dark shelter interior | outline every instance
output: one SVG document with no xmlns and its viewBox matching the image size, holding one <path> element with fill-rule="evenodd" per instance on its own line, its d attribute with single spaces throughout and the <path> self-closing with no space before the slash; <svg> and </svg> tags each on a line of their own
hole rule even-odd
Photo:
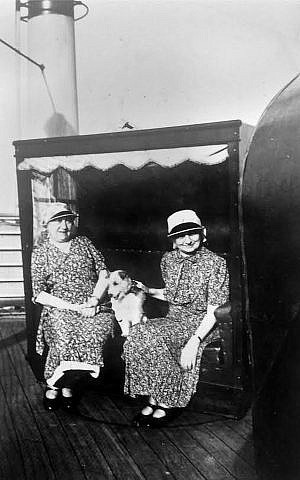
<svg viewBox="0 0 300 480">
<path fill-rule="evenodd" d="M 109 269 L 126 269 L 132 278 L 139 280 L 150 286 L 162 286 L 159 264 L 163 252 L 173 247 L 167 238 L 166 217 L 178 209 L 195 209 L 207 230 L 207 247 L 226 258 L 230 275 L 230 303 L 216 312 L 221 335 L 219 341 L 207 347 L 202 363 L 202 373 L 196 400 L 204 407 L 241 417 L 248 408 L 251 395 L 251 369 L 249 362 L 251 350 L 247 333 L 244 275 L 241 244 L 239 183 L 244 159 L 243 129 L 240 121 L 226 122 L 151 130 L 85 136 L 15 142 L 18 167 L 19 192 L 24 201 L 20 213 L 21 218 L 22 240 L 24 247 L 24 275 L 26 295 L 26 312 L 28 336 L 28 357 L 34 371 L 39 375 L 41 363 L 34 350 L 34 338 L 38 322 L 38 313 L 31 302 L 30 257 L 34 241 L 32 217 L 38 203 L 49 201 L 32 193 L 34 178 L 52 176 L 51 197 L 58 201 L 68 201 L 80 213 L 79 234 L 87 235 L 104 254 Z M 215 152 L 222 151 L 222 157 L 215 161 L 194 161 L 188 155 L 174 165 L 160 164 L 150 160 L 134 169 L 130 162 L 130 152 L 134 151 L 169 148 L 175 151 L 177 147 L 192 147 L 210 145 Z M 122 385 L 121 338 L 117 333 L 107 346 L 104 379 L 111 389 Z M 167 305 L 156 300 L 147 300 L 145 309 L 149 317 L 163 316 L 166 312 Z M 104 154 L 128 151 L 128 160 L 103 169 Z M 99 154 L 93 164 L 80 169 L 72 167 L 73 155 L 87 155 Z M 49 170 L 45 173 L 43 169 L 51 157 L 60 159 L 60 155 L 68 155 L 67 162 Z M 67 197 L 68 193 L 62 186 L 67 174 L 75 186 L 76 195 Z"/>
<path fill-rule="evenodd" d="M 78 189 L 78 199 L 80 218 L 80 232 L 90 237 L 99 249 L 105 250 L 111 269 L 123 267 L 129 270 L 130 274 L 148 283 L 160 281 L 156 269 L 156 265 L 146 255 L 144 261 L 131 261 L 128 256 L 120 261 L 119 256 L 122 252 L 128 254 L 145 254 L 156 255 L 173 247 L 167 237 L 166 218 L 175 211 L 188 208 L 197 210 L 207 230 L 209 248 L 222 255 L 229 252 L 229 223 L 230 211 L 229 204 L 230 198 L 227 194 L 229 181 L 228 160 L 217 165 L 200 165 L 187 161 L 173 168 L 164 168 L 157 165 L 148 165 L 139 170 L 131 170 L 123 166 L 117 166 L 107 172 L 88 167 L 75 176 Z"/>
</svg>

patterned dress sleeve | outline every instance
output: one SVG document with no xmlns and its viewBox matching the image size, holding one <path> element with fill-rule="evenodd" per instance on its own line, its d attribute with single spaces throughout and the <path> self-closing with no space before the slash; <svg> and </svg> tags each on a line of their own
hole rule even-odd
<svg viewBox="0 0 300 480">
<path fill-rule="evenodd" d="M 217 305 L 219 306 L 225 303 L 229 300 L 229 277 L 226 261 L 222 258 L 216 255 L 216 259 L 213 266 L 210 277 L 208 285 L 208 290 L 207 303 L 211 305 Z"/>
<path fill-rule="evenodd" d="M 170 302 L 173 300 L 174 292 L 173 292 L 169 289 L 170 269 L 170 254 L 171 253 L 167 252 L 162 256 L 160 264 L 161 273 L 164 284 L 163 292 L 165 297 L 166 301 Z"/>
<path fill-rule="evenodd" d="M 33 301 L 37 297 L 40 292 L 44 291 L 49 292 L 49 286 L 47 283 L 47 263 L 46 252 L 42 247 L 38 247 L 33 250 L 31 261 L 31 273 L 33 296 Z"/>
<path fill-rule="evenodd" d="M 162 276 L 164 283 L 165 284 L 166 284 L 167 276 L 167 254 L 165 253 L 162 257 L 161 259 L 160 266 Z"/>
<path fill-rule="evenodd" d="M 93 259 L 96 271 L 96 272 L 99 276 L 100 271 L 104 271 L 103 270 L 107 272 L 108 275 L 109 271 L 106 265 L 104 257 L 100 251 L 95 247 L 91 240 L 90 241 L 87 237 L 83 237 L 85 242 L 88 246 L 88 249 Z"/>
</svg>

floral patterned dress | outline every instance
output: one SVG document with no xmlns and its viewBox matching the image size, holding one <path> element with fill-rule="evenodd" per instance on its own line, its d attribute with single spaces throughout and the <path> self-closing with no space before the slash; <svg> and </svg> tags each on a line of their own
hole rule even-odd
<svg viewBox="0 0 300 480">
<path fill-rule="evenodd" d="M 229 296 L 228 273 L 225 260 L 203 246 L 191 257 L 183 258 L 178 251 L 167 252 L 162 258 L 161 265 L 162 274 L 165 284 L 165 296 L 170 305 L 167 317 L 150 320 L 145 324 L 140 324 L 133 327 L 124 345 L 125 375 L 125 393 L 134 397 L 138 395 L 151 395 L 158 403 L 165 404 L 171 407 L 185 407 L 189 402 L 196 389 L 199 378 L 201 356 L 206 345 L 220 336 L 217 328 L 213 329 L 199 346 L 195 368 L 191 371 L 184 371 L 180 365 L 180 357 L 182 349 L 200 324 L 206 312 L 208 304 L 215 305 L 220 305 L 226 302 Z"/>
<path fill-rule="evenodd" d="M 63 364 L 74 365 L 74 368 L 81 369 L 98 366 L 103 366 L 103 347 L 107 339 L 111 335 L 113 326 L 113 316 L 109 313 L 100 313 L 90 318 L 85 318 L 79 313 L 47 306 L 43 306 L 37 334 L 36 347 L 37 354 L 42 355 L 46 344 L 49 348 L 46 360 L 44 375 L 50 386 L 53 379 L 57 377 L 58 368 Z M 82 235 L 71 240 L 69 253 L 64 253 L 47 239 L 33 251 L 31 264 L 33 293 L 36 297 L 42 290 L 66 301 L 79 304 L 85 302 L 92 293 L 101 270 L 107 270 L 103 256 L 94 246 L 90 240 Z"/>
</svg>

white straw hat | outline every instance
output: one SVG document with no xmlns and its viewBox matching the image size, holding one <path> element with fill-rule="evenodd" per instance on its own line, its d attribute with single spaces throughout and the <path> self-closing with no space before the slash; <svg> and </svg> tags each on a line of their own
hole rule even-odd
<svg viewBox="0 0 300 480">
<path fill-rule="evenodd" d="M 43 220 L 46 225 L 50 222 L 61 218 L 68 217 L 74 217 L 72 218 L 78 217 L 78 214 L 74 213 L 68 206 L 67 204 L 59 202 L 54 202 L 56 203 L 51 203 L 47 205 L 45 211 Z"/>
<path fill-rule="evenodd" d="M 184 233 L 195 231 L 203 230 L 204 228 L 201 223 L 200 219 L 197 215 L 193 210 L 181 210 L 174 213 L 167 218 L 168 230 L 168 237 L 178 236 Z"/>
</svg>

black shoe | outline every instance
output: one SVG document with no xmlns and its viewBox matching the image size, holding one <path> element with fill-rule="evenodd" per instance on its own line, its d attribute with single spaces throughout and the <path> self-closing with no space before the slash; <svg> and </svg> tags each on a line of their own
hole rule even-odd
<svg viewBox="0 0 300 480">
<path fill-rule="evenodd" d="M 73 395 L 68 397 L 62 395 L 61 398 L 61 405 L 64 410 L 70 412 L 75 412 L 77 409 L 77 402 Z"/>
<path fill-rule="evenodd" d="M 152 416 L 156 408 L 156 406 L 151 404 L 149 404 L 145 406 L 147 406 L 152 408 L 152 413 L 145 415 L 140 412 L 133 418 L 132 423 L 135 427 L 150 427 L 151 423 L 153 417 Z"/>
<path fill-rule="evenodd" d="M 58 409 L 60 405 L 60 398 L 59 391 L 57 395 L 57 396 L 53 398 L 49 398 L 46 396 L 46 392 L 52 389 L 47 388 L 44 393 L 43 399 L 43 403 L 45 410 L 50 411 L 54 411 Z"/>
<path fill-rule="evenodd" d="M 151 416 L 150 427 L 151 428 L 162 428 L 167 425 L 178 415 L 177 410 L 176 408 L 169 408 L 158 406 L 157 405 L 157 409 L 165 411 L 165 415 L 161 417 L 155 417 Z"/>
</svg>

